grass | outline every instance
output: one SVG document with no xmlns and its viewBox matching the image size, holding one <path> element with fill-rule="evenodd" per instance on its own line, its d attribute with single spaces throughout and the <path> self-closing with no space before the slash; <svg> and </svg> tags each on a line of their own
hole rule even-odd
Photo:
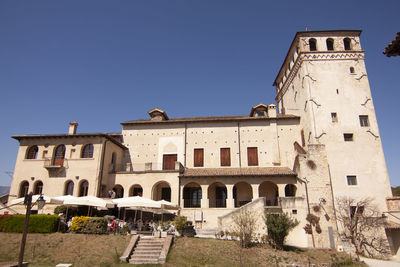
<svg viewBox="0 0 400 267">
<path fill-rule="evenodd" d="M 313 264 L 332 263 L 332 261 L 340 263 L 346 262 L 343 258 L 343 254 L 339 255 L 333 250 L 315 250 L 290 247 L 285 251 L 277 251 L 265 245 L 259 245 L 246 249 L 242 249 L 237 242 L 211 239 L 185 238 L 176 238 L 168 256 L 165 266 L 169 267 L 190 266 L 219 266 L 223 267 L 246 266 L 285 266 L 293 263 L 308 266 L 309 262 Z M 53 234 L 28 234 L 24 260 L 30 262 L 30 266 L 54 266 L 59 263 L 73 263 L 73 266 L 133 266 L 126 263 L 119 263 L 119 258 L 130 240 L 130 236 L 110 235 L 89 235 L 66 233 L 68 234 L 55 233 Z M 1 244 L 0 249 L 0 262 L 11 261 L 17 261 L 21 235 L 16 233 L 0 233 Z M 339 265 L 343 266 L 366 266 L 364 265 Z M 155 266 L 153 265 L 139 265 L 143 266 Z"/>
</svg>

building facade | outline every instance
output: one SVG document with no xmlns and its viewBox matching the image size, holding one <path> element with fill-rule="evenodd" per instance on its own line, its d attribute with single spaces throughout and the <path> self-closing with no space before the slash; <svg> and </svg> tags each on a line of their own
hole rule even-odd
<svg viewBox="0 0 400 267">
<path fill-rule="evenodd" d="M 76 196 L 92 195 L 105 198 L 110 190 L 115 190 L 117 198 L 138 195 L 156 200 L 164 199 L 178 204 L 181 208 L 180 213 L 193 222 L 198 231 L 217 231 L 228 226 L 234 214 L 243 209 L 252 209 L 260 214 L 265 210 L 276 212 L 287 212 L 301 222 L 289 237 L 288 242 L 297 246 L 336 247 L 340 241 L 337 234 L 338 226 L 334 214 L 335 199 L 344 195 L 356 198 L 373 197 L 382 212 L 387 211 L 386 198 L 391 196 L 391 189 L 364 60 L 364 55 L 359 38 L 361 31 L 319 31 L 297 32 L 274 83 L 276 90 L 276 104 L 258 104 L 250 109 L 249 115 L 235 116 L 180 118 L 169 118 L 165 111 L 156 108 L 149 111 L 150 119 L 123 122 L 121 133 L 77 134 L 77 123 L 70 123 L 69 134 L 49 135 L 28 135 L 12 136 L 20 142 L 10 194 L 10 199 L 24 196 L 27 192 L 42 193 L 51 196 L 70 194 Z M 306 215 L 312 212 L 320 217 L 321 234 L 311 236 L 305 233 Z"/>
</svg>

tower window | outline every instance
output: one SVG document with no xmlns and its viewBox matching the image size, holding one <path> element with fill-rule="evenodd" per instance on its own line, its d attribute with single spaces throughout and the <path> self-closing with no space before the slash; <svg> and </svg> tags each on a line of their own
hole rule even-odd
<svg viewBox="0 0 400 267">
<path fill-rule="evenodd" d="M 349 142 L 353 141 L 353 134 L 351 133 L 345 133 L 344 136 L 344 141 Z"/>
<path fill-rule="evenodd" d="M 351 176 L 347 176 L 347 184 L 351 186 L 353 186 L 357 185 L 357 177 L 353 175 L 349 175 Z"/>
<path fill-rule="evenodd" d="M 355 73 L 355 71 L 354 67 L 350 67 L 350 73 L 353 74 Z"/>
<path fill-rule="evenodd" d="M 360 115 L 359 118 L 360 122 L 360 126 L 363 127 L 367 127 L 369 126 L 369 122 L 368 115 Z"/>
<path fill-rule="evenodd" d="M 316 39 L 312 38 L 310 40 L 309 38 L 309 43 L 310 51 L 316 51 L 317 49 L 317 43 Z"/>
<path fill-rule="evenodd" d="M 331 113 L 331 118 L 333 123 L 337 123 L 338 121 L 337 114 L 338 113 L 335 112 Z"/>
<path fill-rule="evenodd" d="M 31 146 L 28 150 L 27 154 L 26 155 L 26 159 L 35 159 L 37 158 L 38 150 L 38 146 L 34 145 L 35 146 Z"/>
<path fill-rule="evenodd" d="M 334 50 L 334 40 L 330 38 L 329 38 L 326 40 L 327 50 L 332 51 Z"/>
<path fill-rule="evenodd" d="M 348 38 L 344 38 L 343 42 L 344 44 L 344 49 L 347 50 L 351 50 L 351 40 Z"/>
</svg>

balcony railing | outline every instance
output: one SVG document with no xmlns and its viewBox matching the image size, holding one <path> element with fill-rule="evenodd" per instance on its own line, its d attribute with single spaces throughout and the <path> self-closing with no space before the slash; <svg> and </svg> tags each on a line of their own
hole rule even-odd
<svg viewBox="0 0 400 267">
<path fill-rule="evenodd" d="M 114 164 L 116 165 L 112 164 L 109 165 L 109 169 L 111 173 L 124 173 L 145 172 L 151 172 L 172 171 L 182 171 L 183 167 L 181 163 L 177 161 L 176 163 L 175 161 L 175 168 L 172 170 L 163 170 L 163 164 L 159 162 L 136 163 L 134 163 Z"/>
<path fill-rule="evenodd" d="M 201 200 L 199 199 L 184 199 L 184 208 L 200 208 L 201 206 Z"/>
<path fill-rule="evenodd" d="M 60 160 L 54 161 L 53 159 L 49 158 L 45 158 L 44 161 L 44 168 L 49 169 L 58 169 L 65 168 L 68 166 L 68 162 L 67 159 Z"/>
</svg>

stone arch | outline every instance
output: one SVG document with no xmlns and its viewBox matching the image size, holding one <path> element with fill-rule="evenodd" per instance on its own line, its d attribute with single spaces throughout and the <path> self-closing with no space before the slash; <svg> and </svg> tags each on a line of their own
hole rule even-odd
<svg viewBox="0 0 400 267">
<path fill-rule="evenodd" d="M 135 184 L 131 186 L 129 190 L 129 196 L 141 196 L 142 198 L 143 194 L 143 190 L 142 186 L 138 184 Z"/>
<path fill-rule="evenodd" d="M 287 184 L 285 187 L 285 196 L 288 197 L 292 197 L 296 196 L 297 187 L 295 185 L 291 184 Z"/>
<path fill-rule="evenodd" d="M 113 190 L 115 193 L 115 198 L 123 198 L 124 196 L 124 189 L 122 185 L 118 184 L 116 184 L 115 186 L 114 184 Z"/>
<path fill-rule="evenodd" d="M 278 198 L 279 194 L 278 187 L 275 183 L 268 181 L 263 181 L 259 186 L 259 196 L 261 197 L 265 197 L 266 199 L 266 206 L 277 206 L 278 204 Z"/>
<path fill-rule="evenodd" d="M 171 188 L 169 183 L 165 181 L 160 181 L 153 185 L 152 192 L 152 199 L 157 201 L 162 200 L 171 201 Z"/>
<path fill-rule="evenodd" d="M 220 182 L 215 182 L 210 185 L 209 185 L 208 189 L 209 207 L 212 208 L 226 208 L 227 190 L 226 185 Z"/>
<path fill-rule="evenodd" d="M 243 181 L 239 181 L 241 182 L 236 183 L 233 188 L 233 195 L 235 206 L 235 207 L 239 207 L 244 205 L 252 201 L 253 197 L 253 192 L 251 185 L 248 183 Z"/>
<path fill-rule="evenodd" d="M 183 193 L 184 207 L 187 208 L 200 208 L 201 206 L 202 192 L 201 186 L 197 183 L 193 182 L 190 182 L 185 185 L 183 189 Z"/>
</svg>

